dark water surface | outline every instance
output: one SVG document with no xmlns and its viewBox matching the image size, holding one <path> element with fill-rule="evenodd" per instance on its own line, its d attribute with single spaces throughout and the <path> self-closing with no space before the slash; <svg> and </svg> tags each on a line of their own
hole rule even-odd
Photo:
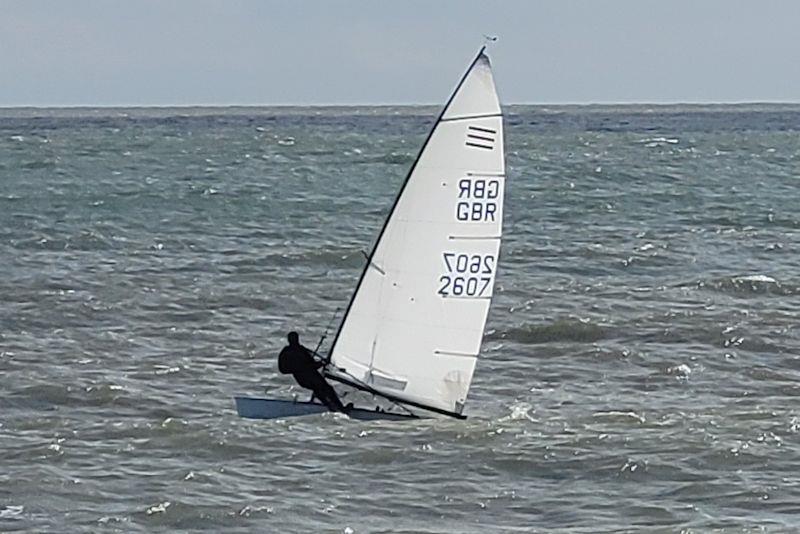
<svg viewBox="0 0 800 534">
<path fill-rule="evenodd" d="M 555 532 L 660 531 L 794 532 L 800 523 L 800 106 L 729 106 L 509 107 L 507 111 L 508 184 L 505 235 L 497 291 L 464 421 L 438 419 L 407 423 L 358 423 L 333 415 L 267 422 L 238 419 L 231 398 L 235 393 L 293 395 L 290 381 L 277 374 L 274 358 L 288 329 L 298 328 L 313 345 L 336 308 L 349 300 L 367 251 L 436 112 L 433 108 L 340 108 L 0 110 L 0 531 L 133 532 L 196 530 L 235 532 Z"/>
</svg>

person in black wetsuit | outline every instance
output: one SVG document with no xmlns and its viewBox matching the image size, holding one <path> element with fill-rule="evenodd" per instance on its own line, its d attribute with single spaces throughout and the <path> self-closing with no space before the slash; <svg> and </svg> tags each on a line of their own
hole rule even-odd
<svg viewBox="0 0 800 534">
<path fill-rule="evenodd" d="M 290 332 L 287 337 L 290 344 L 282 349 L 278 358 L 279 371 L 283 374 L 292 374 L 299 385 L 313 391 L 312 401 L 315 396 L 332 411 L 346 412 L 347 411 L 333 388 L 317 370 L 325 364 L 314 359 L 312 352 L 307 348 L 300 344 L 298 332 Z"/>
</svg>

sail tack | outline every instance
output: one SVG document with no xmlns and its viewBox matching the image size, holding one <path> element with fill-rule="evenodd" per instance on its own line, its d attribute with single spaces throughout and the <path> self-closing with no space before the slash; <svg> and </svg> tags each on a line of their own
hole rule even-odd
<svg viewBox="0 0 800 534">
<path fill-rule="evenodd" d="M 330 358 L 338 374 L 388 396 L 445 412 L 460 414 L 466 400 L 480 348 L 495 281 L 502 230 L 505 177 L 502 116 L 488 57 L 481 51 L 463 77 L 437 121 L 410 172 L 380 234 L 333 345 Z"/>
</svg>

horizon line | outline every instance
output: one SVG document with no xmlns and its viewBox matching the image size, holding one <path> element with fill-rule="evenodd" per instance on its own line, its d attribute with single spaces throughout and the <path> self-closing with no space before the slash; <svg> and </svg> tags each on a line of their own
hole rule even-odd
<svg viewBox="0 0 800 534">
<path fill-rule="evenodd" d="M 343 108 L 370 107 L 441 107 L 442 103 L 280 103 L 276 104 L 256 103 L 241 104 L 235 103 L 161 104 L 118 104 L 22 104 L 0 105 L 0 110 L 29 109 L 134 109 L 203 108 Z M 533 106 L 542 107 L 553 106 L 564 107 L 619 106 L 730 106 L 763 105 L 800 105 L 800 100 L 767 100 L 683 101 L 564 101 L 542 102 L 512 102 L 501 104 L 502 107 L 517 106 Z"/>
</svg>

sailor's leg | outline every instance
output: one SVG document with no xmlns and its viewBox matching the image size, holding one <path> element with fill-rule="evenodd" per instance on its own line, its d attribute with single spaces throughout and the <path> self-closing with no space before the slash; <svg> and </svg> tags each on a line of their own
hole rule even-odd
<svg viewBox="0 0 800 534">
<path fill-rule="evenodd" d="M 346 410 L 334 390 L 321 375 L 315 373 L 315 376 L 310 377 L 309 384 L 312 388 L 316 397 L 322 401 L 331 411 L 338 411 L 342 412 Z"/>
<path fill-rule="evenodd" d="M 322 388 L 327 398 L 329 403 L 333 405 L 337 411 L 345 412 L 346 410 L 344 406 L 338 396 L 334 388 L 322 378 L 323 383 Z"/>
<path fill-rule="evenodd" d="M 311 390 L 312 392 L 311 396 L 308 402 L 314 402 L 315 398 L 319 399 L 324 401 L 320 395 L 318 385 L 318 381 L 314 378 L 316 373 L 312 374 L 307 373 L 303 374 L 297 373 L 299 374 L 294 374 L 294 378 L 301 387 Z"/>
<path fill-rule="evenodd" d="M 318 383 L 314 389 L 314 394 L 329 410 L 334 411 L 339 411 L 336 404 L 333 402 L 331 400 L 325 389 L 321 387 Z"/>
</svg>

